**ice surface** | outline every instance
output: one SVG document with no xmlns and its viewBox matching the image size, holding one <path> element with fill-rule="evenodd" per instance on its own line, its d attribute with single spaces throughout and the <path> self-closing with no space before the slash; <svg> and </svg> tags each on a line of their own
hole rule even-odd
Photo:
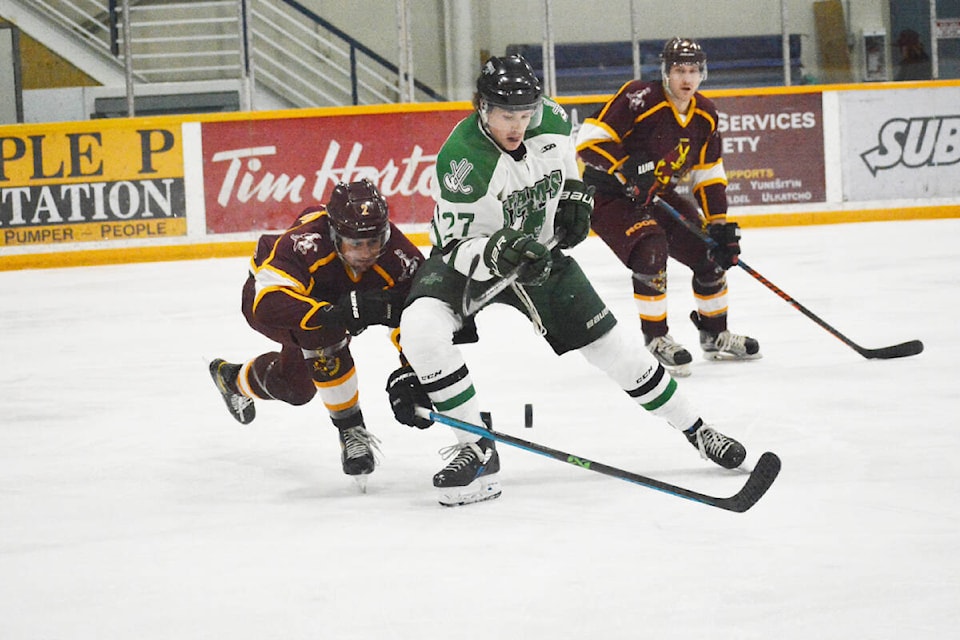
<svg viewBox="0 0 960 640">
<path fill-rule="evenodd" d="M 206 362 L 218 356 L 237 361 L 269 349 L 271 344 L 246 326 L 238 309 L 245 258 L 0 273 L 0 638 L 7 640 L 363 639 L 620 638 L 697 639 L 938 639 L 954 637 L 960 627 L 960 428 L 960 338 L 954 311 L 960 294 L 960 219 L 744 230 L 744 258 L 757 270 L 855 342 L 870 348 L 921 338 L 925 353 L 901 360 L 867 361 L 737 268 L 731 271 L 731 329 L 759 338 L 765 358 L 751 363 L 711 363 L 700 359 L 695 330 L 685 317 L 692 307 L 688 270 L 672 264 L 670 272 L 671 333 L 695 354 L 692 376 L 679 382 L 709 421 L 746 444 L 749 464 L 765 449 L 781 455 L 784 471 L 769 493 L 747 514 L 728 513 L 501 445 L 503 498 L 453 510 L 438 506 L 430 478 L 443 464 L 436 451 L 454 440 L 443 426 L 420 432 L 393 422 L 382 386 L 397 359 L 382 330 L 370 329 L 354 341 L 366 422 L 382 440 L 383 459 L 364 496 L 340 470 L 338 440 L 319 399 L 302 408 L 260 401 L 256 422 L 243 428 L 230 418 L 207 375 Z M 735 493 L 746 477 L 705 464 L 679 434 L 640 409 L 576 353 L 556 358 L 519 313 L 493 306 L 478 316 L 481 344 L 464 347 L 478 388 L 498 430 L 716 496 Z M 573 252 L 621 320 L 639 330 L 626 272 L 597 238 L 591 238 Z M 523 404 L 535 405 L 534 429 L 523 429 Z"/>
</svg>

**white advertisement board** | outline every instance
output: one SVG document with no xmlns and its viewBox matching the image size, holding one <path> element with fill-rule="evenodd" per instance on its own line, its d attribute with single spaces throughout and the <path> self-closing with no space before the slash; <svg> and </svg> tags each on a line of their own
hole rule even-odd
<svg viewBox="0 0 960 640">
<path fill-rule="evenodd" d="M 841 154 L 843 197 L 845 201 L 872 201 L 894 199 L 960 197 L 960 87 L 950 86 L 923 90 L 849 91 L 840 92 Z"/>
</svg>

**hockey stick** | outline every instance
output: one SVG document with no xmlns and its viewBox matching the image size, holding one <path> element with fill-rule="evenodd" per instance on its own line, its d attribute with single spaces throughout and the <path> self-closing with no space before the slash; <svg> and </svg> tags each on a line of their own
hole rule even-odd
<svg viewBox="0 0 960 640">
<path fill-rule="evenodd" d="M 481 293 L 475 298 L 471 298 L 471 285 L 474 281 L 473 276 L 479 267 L 480 255 L 475 255 L 471 263 L 463 293 L 461 311 L 464 318 L 472 316 L 503 291 L 511 286 L 519 277 L 523 265 L 519 265 L 513 269 L 499 280 Z M 559 242 L 561 238 L 560 234 L 556 232 L 544 245 L 551 251 Z"/>
<path fill-rule="evenodd" d="M 921 341 L 913 340 L 894 345 L 878 348 L 866 348 L 855 343 L 755 270 L 739 258 L 737 265 L 789 304 L 848 346 L 867 359 L 890 359 L 911 356 L 921 353 L 924 347 Z M 685 218 L 673 207 L 658 197 L 654 201 L 707 244 L 711 248 L 715 248 L 718 244 L 701 229 Z"/>
<path fill-rule="evenodd" d="M 717 497 L 701 493 L 607 465 L 578 456 L 466 422 L 418 406 L 416 410 L 419 416 L 464 431 L 500 442 L 585 469 L 660 491 L 664 493 L 730 511 L 740 513 L 747 511 L 766 493 L 780 472 L 782 462 L 777 455 L 771 452 L 763 453 L 740 491 L 729 497 Z"/>
</svg>

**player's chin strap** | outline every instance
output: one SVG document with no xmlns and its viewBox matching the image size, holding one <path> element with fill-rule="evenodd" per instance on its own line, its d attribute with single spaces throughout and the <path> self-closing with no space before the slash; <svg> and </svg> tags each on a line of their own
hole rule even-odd
<svg viewBox="0 0 960 640">
<path fill-rule="evenodd" d="M 480 255 L 476 255 L 472 260 L 467 277 L 467 281 L 463 293 L 461 311 L 464 318 L 472 316 L 502 292 L 516 283 L 523 265 L 518 265 L 503 277 L 474 298 L 471 298 L 471 285 L 475 282 L 473 277 L 479 267 Z M 518 290 L 518 296 L 531 313 L 531 318 L 536 318 L 535 323 L 539 322 L 539 317 L 525 293 L 521 296 Z M 562 238 L 560 231 L 556 233 L 544 243 L 548 250 L 552 250 Z M 542 322 L 537 329 L 542 332 Z"/>
</svg>

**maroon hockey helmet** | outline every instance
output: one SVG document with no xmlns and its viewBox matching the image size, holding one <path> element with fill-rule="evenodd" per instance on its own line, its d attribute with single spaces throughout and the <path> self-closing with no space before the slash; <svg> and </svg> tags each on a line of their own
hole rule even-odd
<svg viewBox="0 0 960 640">
<path fill-rule="evenodd" d="M 330 221 L 331 237 L 338 251 L 343 238 L 355 240 L 370 239 L 379 239 L 383 249 L 390 237 L 389 210 L 385 200 L 371 181 L 366 178 L 360 181 L 347 183 L 340 182 L 336 185 L 326 206 L 327 213 Z"/>
<path fill-rule="evenodd" d="M 660 56 L 663 81 L 667 82 L 670 69 L 676 65 L 696 65 L 701 73 L 702 80 L 706 80 L 707 74 L 707 57 L 705 53 L 697 42 L 689 38 L 673 37 L 666 43 Z"/>
</svg>

